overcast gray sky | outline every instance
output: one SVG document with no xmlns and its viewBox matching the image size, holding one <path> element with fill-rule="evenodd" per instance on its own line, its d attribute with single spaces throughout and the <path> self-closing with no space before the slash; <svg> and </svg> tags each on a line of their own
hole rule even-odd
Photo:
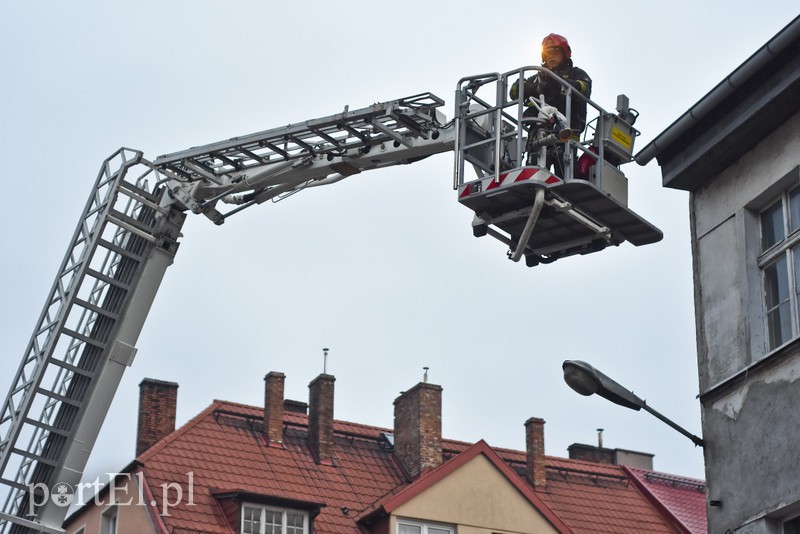
<svg viewBox="0 0 800 534">
<path fill-rule="evenodd" d="M 472 238 L 470 211 L 459 205 L 452 189 L 452 154 L 441 154 L 411 165 L 370 172 L 243 212 L 218 228 L 202 217 L 190 216 L 175 264 L 169 269 L 138 344 L 139 354 L 124 378 L 87 469 L 87 479 L 124 467 L 133 458 L 139 381 L 146 377 L 179 382 L 178 424 L 183 424 L 216 398 L 259 405 L 263 402 L 263 376 L 272 369 L 287 374 L 286 397 L 307 401 L 307 384 L 322 371 L 322 347 L 330 347 L 328 371 L 336 376 L 336 418 L 391 427 L 394 397 L 422 379 L 422 367 L 430 366 L 430 380 L 443 386 L 443 432 L 450 438 L 524 450 L 524 421 L 532 416 L 546 419 L 546 454 L 566 457 L 571 442 L 596 443 L 596 428 L 605 428 L 605 446 L 654 453 L 656 470 L 703 478 L 702 450 L 651 416 L 573 393 L 560 378 L 564 359 L 585 359 L 646 399 L 650 405 L 696 433 L 700 432 L 687 193 L 661 188 L 658 164 L 626 166 L 632 208 L 664 231 L 664 241 L 638 249 L 629 244 L 531 269 L 506 259 L 504 246 L 490 238 Z M 332 2 L 90 1 L 6 2 L 0 25 L 0 158 L 7 201 L 0 239 L 3 252 L 0 310 L 0 394 L 6 395 L 102 160 L 122 145 L 142 150 L 149 159 L 193 146 L 328 115 L 426 91 L 446 99 L 445 113 L 452 118 L 453 93 L 460 77 L 536 64 L 542 38 L 551 31 L 569 37 L 575 63 L 593 76 L 595 101 L 612 110 L 618 93 L 625 93 L 639 113 L 639 150 L 797 15 L 796 1 L 773 1 L 754 8 L 745 1 L 599 2 L 479 1 Z"/>
</svg>

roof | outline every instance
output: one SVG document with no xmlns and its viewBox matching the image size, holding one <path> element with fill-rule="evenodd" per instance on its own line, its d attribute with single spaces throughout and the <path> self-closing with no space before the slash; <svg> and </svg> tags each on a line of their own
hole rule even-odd
<svg viewBox="0 0 800 534">
<path fill-rule="evenodd" d="M 571 527 L 574 532 L 600 534 L 634 534 L 679 532 L 672 521 L 656 510 L 646 497 L 630 480 L 621 466 L 547 456 L 546 460 L 547 472 L 547 486 L 545 490 L 536 492 L 554 513 Z M 499 452 L 521 474 L 525 471 L 525 453 L 513 451 Z"/>
<path fill-rule="evenodd" d="M 284 447 L 268 446 L 263 437 L 263 409 L 220 401 L 216 402 L 180 429 L 166 437 L 138 458 L 157 503 L 161 503 L 165 485 L 177 480 L 187 480 L 187 473 L 192 473 L 195 505 L 191 508 L 179 505 L 169 511 L 170 517 L 163 518 L 168 527 L 206 533 L 230 533 L 223 510 L 215 495 L 230 493 L 259 494 L 280 499 L 325 504 L 315 521 L 315 532 L 353 534 L 357 531 L 353 515 L 387 494 L 408 483 L 406 476 L 393 456 L 382 447 L 380 440 L 382 429 L 338 421 L 334 425 L 334 446 L 337 453 L 336 465 L 317 465 L 307 445 L 307 416 L 300 414 L 284 413 Z"/>
<path fill-rule="evenodd" d="M 548 464 L 548 483 L 547 490 L 542 499 L 577 532 L 619 534 L 638 534 L 676 532 L 675 525 L 656 510 L 636 486 L 632 484 L 620 466 L 606 465 L 574 460 L 552 459 Z M 591 514 L 586 514 L 586 509 L 591 510 Z"/>
<path fill-rule="evenodd" d="M 226 495 L 247 499 L 259 496 L 281 502 L 305 503 L 315 518 L 315 531 L 321 533 L 354 534 L 359 532 L 358 519 L 383 506 L 391 507 L 456 468 L 471 455 L 483 454 L 497 465 L 505 465 L 501 470 L 555 526 L 565 525 L 573 533 L 657 533 L 680 532 L 670 517 L 661 513 L 620 467 L 546 456 L 548 483 L 545 491 L 534 489 L 525 476 L 525 452 L 490 447 L 483 442 L 473 444 L 451 440 L 443 441 L 444 465 L 425 473 L 415 481 L 409 478 L 382 437 L 389 429 L 341 421 L 334 422 L 334 465 L 317 465 L 307 445 L 307 415 L 284 411 L 284 446 L 268 445 L 263 436 L 263 408 L 216 401 L 188 423 L 163 439 L 136 459 L 157 505 L 161 506 L 165 488 L 176 481 L 185 483 L 191 473 L 194 506 L 175 505 L 163 519 L 170 532 L 231 533 L 236 509 L 225 502 Z"/>
<path fill-rule="evenodd" d="M 671 515 L 684 528 L 684 532 L 688 534 L 707 534 L 706 495 L 706 484 L 701 480 L 627 467 L 625 469 L 640 489 L 665 513 Z"/>
<path fill-rule="evenodd" d="M 643 166 L 656 157 L 661 166 L 663 186 L 691 191 L 698 189 L 730 165 L 800 109 L 800 16 L 798 16 L 638 153 L 634 159 Z"/>
</svg>

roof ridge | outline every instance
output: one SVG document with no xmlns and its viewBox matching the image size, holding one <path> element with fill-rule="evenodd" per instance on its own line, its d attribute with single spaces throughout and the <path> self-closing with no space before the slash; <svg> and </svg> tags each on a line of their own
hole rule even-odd
<svg viewBox="0 0 800 534">
<path fill-rule="evenodd" d="M 262 410 L 263 407 L 232 401 L 221 399 L 213 399 L 212 404 L 216 403 L 221 405 L 223 404 L 227 405 L 231 405 L 254 410 Z"/>
<path fill-rule="evenodd" d="M 545 458 L 549 458 L 555 462 L 563 462 L 571 464 L 575 464 L 588 466 L 605 468 L 612 470 L 620 470 L 623 466 L 620 464 L 611 464 L 607 463 L 588 460 L 579 459 L 571 458 L 566 458 L 555 456 L 550 456 L 546 455 Z"/>
<path fill-rule="evenodd" d="M 342 419 L 334 418 L 334 424 L 355 426 L 360 428 L 371 429 L 383 432 L 394 432 L 393 428 L 371 424 L 363 423 Z M 254 411 L 260 410 L 264 409 L 261 407 L 237 402 L 218 399 L 214 399 L 214 403 L 218 403 L 220 407 L 224 406 L 231 407 L 236 407 Z M 284 415 L 289 415 L 293 417 L 307 418 L 309 414 L 305 414 L 294 412 L 286 412 L 285 410 Z"/>
<path fill-rule="evenodd" d="M 625 469 L 629 469 L 644 473 L 650 473 L 679 481 L 685 481 L 692 484 L 705 484 L 705 480 L 651 470 L 581 459 L 567 458 L 545 454 L 546 468 L 558 469 L 557 463 L 570 465 L 577 470 L 588 469 L 606 469 L 626 477 Z M 224 407 L 242 408 L 252 411 L 257 411 L 263 409 L 261 407 L 233 401 L 214 399 L 212 404 L 178 429 L 155 444 L 136 459 L 143 461 L 181 435 L 200 420 L 214 410 Z M 395 429 L 375 425 L 334 418 L 334 425 L 347 425 L 376 431 L 393 433 Z M 442 437 L 443 447 L 447 449 L 447 445 L 464 447 L 464 450 L 452 450 L 458 455 L 476 444 L 471 442 Z M 503 457 L 504 454 L 525 455 L 527 451 L 504 447 L 491 447 L 493 451 L 507 462 L 515 460 Z M 308 414 L 292 412 L 285 412 L 284 415 L 300 418 L 308 418 Z M 334 428 L 335 433 L 343 430 Z"/>
<path fill-rule="evenodd" d="M 696 478 L 653 470 L 649 470 L 630 466 L 625 466 L 634 472 L 640 472 L 646 475 L 653 475 L 664 478 L 671 479 L 678 481 L 683 481 L 691 483 L 707 485 L 706 484 L 705 480 Z"/>
</svg>

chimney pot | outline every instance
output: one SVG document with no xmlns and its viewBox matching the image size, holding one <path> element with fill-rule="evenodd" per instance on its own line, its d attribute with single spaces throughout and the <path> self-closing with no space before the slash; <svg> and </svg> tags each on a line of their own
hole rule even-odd
<svg viewBox="0 0 800 534">
<path fill-rule="evenodd" d="M 163 438 L 175 430 L 177 395 L 178 383 L 168 382 L 146 378 L 140 384 L 139 407 L 136 448 L 136 456 L 139 456 Z"/>
<path fill-rule="evenodd" d="M 268 444 L 283 444 L 283 438 L 284 391 L 285 376 L 283 373 L 274 371 L 267 374 L 264 379 L 265 384 L 264 420 L 265 434 L 265 438 Z"/>
<path fill-rule="evenodd" d="M 410 475 L 414 477 L 424 470 L 434 468 L 442 463 L 441 401 L 442 397 L 442 386 L 424 382 L 403 393 L 394 401 L 394 451 L 401 463 Z"/>
<path fill-rule="evenodd" d="M 525 422 L 526 434 L 526 457 L 527 461 L 526 472 L 527 476 L 535 489 L 545 489 L 547 485 L 547 480 L 545 459 L 544 436 L 544 428 L 545 420 L 538 418 L 530 418 Z"/>
</svg>

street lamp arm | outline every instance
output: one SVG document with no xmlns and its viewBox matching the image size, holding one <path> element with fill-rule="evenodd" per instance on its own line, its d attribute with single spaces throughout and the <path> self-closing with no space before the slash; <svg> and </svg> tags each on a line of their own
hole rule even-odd
<svg viewBox="0 0 800 534">
<path fill-rule="evenodd" d="M 701 438 L 691 433 L 690 432 L 649 406 L 645 403 L 642 407 L 644 410 L 650 413 L 680 433 L 687 437 L 697 446 L 704 447 L 706 442 Z"/>
<path fill-rule="evenodd" d="M 572 389 L 584 396 L 589 396 L 595 393 L 614 403 L 638 411 L 642 408 L 656 417 L 691 440 L 695 445 L 704 447 L 705 441 L 701 438 L 691 433 L 674 422 L 647 405 L 645 400 L 641 399 L 632 392 L 584 361 L 576 360 L 568 360 L 563 363 L 562 368 L 564 372 L 564 380 Z"/>
</svg>

